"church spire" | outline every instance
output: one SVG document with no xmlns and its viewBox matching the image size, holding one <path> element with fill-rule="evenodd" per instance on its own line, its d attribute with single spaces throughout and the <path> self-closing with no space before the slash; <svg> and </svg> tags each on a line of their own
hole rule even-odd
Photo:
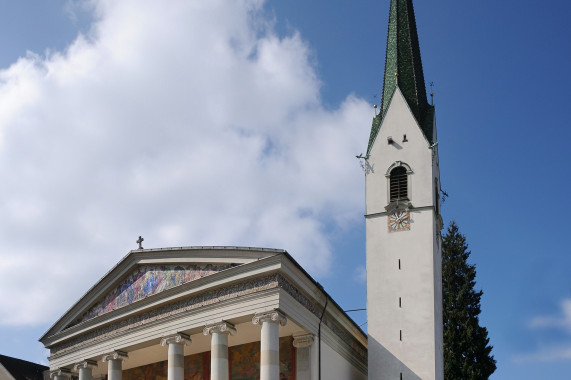
<svg viewBox="0 0 571 380">
<path fill-rule="evenodd" d="M 412 0 L 391 0 L 387 40 L 383 89 L 379 115 L 374 119 L 369 142 L 368 152 L 380 128 L 380 124 L 386 113 L 393 94 L 398 86 L 404 96 L 413 114 L 428 140 L 432 142 L 432 108 L 427 101 L 426 92 L 417 31 Z"/>
</svg>

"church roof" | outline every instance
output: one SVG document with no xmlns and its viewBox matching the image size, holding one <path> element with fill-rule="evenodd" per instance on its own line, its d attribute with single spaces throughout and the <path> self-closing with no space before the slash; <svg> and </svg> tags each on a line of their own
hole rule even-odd
<svg viewBox="0 0 571 380">
<path fill-rule="evenodd" d="M 0 365 L 16 380 L 43 380 L 43 372 L 49 369 L 48 367 L 16 358 L 0 355 Z"/>
<path fill-rule="evenodd" d="M 381 122 L 387 111 L 393 95 L 398 86 L 412 112 L 428 141 L 432 143 L 433 130 L 433 107 L 427 101 L 418 37 L 412 0 L 391 0 L 388 29 L 383 88 L 379 114 L 374 118 L 367 151 L 368 154 L 380 128 Z"/>
</svg>

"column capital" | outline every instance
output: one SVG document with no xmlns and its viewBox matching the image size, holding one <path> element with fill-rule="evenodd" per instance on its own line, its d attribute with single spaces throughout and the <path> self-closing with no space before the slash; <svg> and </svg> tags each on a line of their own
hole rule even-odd
<svg viewBox="0 0 571 380">
<path fill-rule="evenodd" d="M 279 310 L 275 309 L 275 310 L 268 311 L 255 314 L 252 320 L 252 324 L 259 324 L 265 322 L 279 323 L 281 326 L 285 326 L 287 323 L 287 319 L 285 315 Z"/>
<path fill-rule="evenodd" d="M 206 325 L 203 330 L 203 335 L 210 335 L 213 333 L 220 333 L 229 334 L 233 336 L 235 336 L 237 332 L 236 328 L 235 327 L 232 323 L 225 321 Z"/>
<path fill-rule="evenodd" d="M 123 361 L 128 359 L 128 355 L 126 352 L 122 351 L 116 351 L 103 355 L 102 360 L 103 362 L 107 362 L 113 360 L 121 360 Z"/>
<path fill-rule="evenodd" d="M 293 337 L 293 346 L 297 348 L 303 348 L 312 346 L 312 345 L 314 341 L 314 335 L 310 333 L 306 333 L 308 334 L 294 334 Z"/>
<path fill-rule="evenodd" d="M 163 337 L 160 342 L 161 346 L 163 346 L 171 344 L 176 344 L 189 345 L 193 342 L 192 341 L 189 335 L 182 333 L 177 333 L 175 334 Z"/>
<path fill-rule="evenodd" d="M 72 374 L 70 370 L 65 368 L 61 368 L 54 370 L 50 371 L 50 379 L 54 379 L 56 377 L 61 377 L 70 379 Z"/>
<path fill-rule="evenodd" d="M 98 366 L 97 361 L 91 360 L 85 360 L 74 364 L 74 370 L 77 371 L 82 368 L 95 368 Z"/>
</svg>

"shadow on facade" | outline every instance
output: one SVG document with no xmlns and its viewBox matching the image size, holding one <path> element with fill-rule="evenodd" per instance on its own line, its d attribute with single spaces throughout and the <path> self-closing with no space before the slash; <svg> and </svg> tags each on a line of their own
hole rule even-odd
<svg viewBox="0 0 571 380">
<path fill-rule="evenodd" d="M 370 336 L 368 338 L 368 351 L 370 356 L 373 352 L 378 357 L 374 357 L 369 356 L 368 365 L 369 379 L 400 379 L 400 375 L 402 372 L 402 380 L 423 380 L 415 373 L 375 339 Z M 381 364 L 383 363 L 391 363 L 389 364 Z"/>
</svg>

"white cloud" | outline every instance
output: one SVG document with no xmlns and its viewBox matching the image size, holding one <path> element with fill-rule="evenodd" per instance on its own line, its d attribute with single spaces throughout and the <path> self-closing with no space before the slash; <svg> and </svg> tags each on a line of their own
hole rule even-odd
<svg viewBox="0 0 571 380">
<path fill-rule="evenodd" d="M 571 360 L 571 342 L 566 344 L 557 343 L 543 344 L 536 352 L 525 354 L 521 354 L 514 357 L 515 362 L 520 363 L 544 361 Z M 561 301 L 561 312 L 556 316 L 537 316 L 531 320 L 528 327 L 535 329 L 542 329 L 549 328 L 558 330 L 563 333 L 561 337 L 565 337 L 565 333 L 571 334 L 571 299 L 565 299 Z"/>
<path fill-rule="evenodd" d="M 514 362 L 523 364 L 531 362 L 547 362 L 563 360 L 571 360 L 571 346 L 551 346 L 547 347 L 543 347 L 535 353 L 518 355 L 514 357 Z"/>
<path fill-rule="evenodd" d="M 530 327 L 539 328 L 557 328 L 562 329 L 566 331 L 571 335 L 571 299 L 565 299 L 561 301 L 561 311 L 560 315 L 556 316 L 540 316 L 533 318 L 530 324 Z"/>
<path fill-rule="evenodd" d="M 359 266 L 355 269 L 354 274 L 354 280 L 361 284 L 365 284 L 366 282 L 366 268 L 363 266 Z"/>
<path fill-rule="evenodd" d="M 0 300 L 0 325 L 50 323 L 135 245 L 134 239 L 143 234 L 146 248 L 188 245 L 243 245 L 285 248 L 314 274 L 326 275 L 332 258 L 326 227 L 332 223 L 342 227 L 362 217 L 363 176 L 354 155 L 364 149 L 371 116 L 367 103 L 350 95 L 335 111 L 324 109 L 311 49 L 298 33 L 282 38 L 274 32 L 260 0 L 166 0 L 159 2 L 148 0 L 90 0 L 96 18 L 89 35 L 80 36 L 64 51 L 41 57 L 31 53 L 0 73 Z"/>
</svg>

